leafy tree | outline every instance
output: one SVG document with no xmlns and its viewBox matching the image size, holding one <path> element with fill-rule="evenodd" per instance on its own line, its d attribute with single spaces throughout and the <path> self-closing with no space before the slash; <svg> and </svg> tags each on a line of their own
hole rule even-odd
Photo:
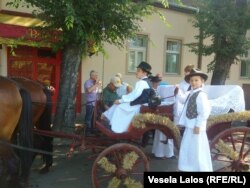
<svg viewBox="0 0 250 188">
<path fill-rule="evenodd" d="M 211 83 L 213 85 L 224 85 L 227 77 L 229 73 L 231 65 L 239 61 L 239 56 L 246 53 L 250 46 L 250 40 L 246 38 L 246 33 L 248 29 L 250 29 L 250 8 L 249 4 L 247 0 L 199 0 L 200 11 L 195 15 L 194 27 L 199 28 L 200 32 L 195 38 L 200 42 L 188 44 L 192 51 L 198 54 L 201 54 L 206 56 L 210 55 L 214 55 L 213 61 L 209 63 L 208 70 L 213 72 Z M 203 43 L 205 39 L 211 40 L 211 44 Z"/>
<path fill-rule="evenodd" d="M 58 40 L 55 47 L 62 48 L 63 55 L 62 59 L 60 81 L 60 85 L 58 101 L 54 123 L 54 129 L 60 129 L 64 126 L 73 126 L 75 119 L 75 107 L 76 87 L 78 74 L 82 58 L 90 54 L 90 55 L 96 52 L 96 50 L 103 51 L 103 42 L 105 42 L 116 45 L 120 47 L 123 46 L 125 40 L 134 35 L 140 28 L 139 24 L 142 20 L 143 16 L 149 15 L 156 12 L 152 3 L 159 2 L 166 6 L 168 5 L 168 0 L 82 0 L 9 0 L 8 4 L 16 7 L 21 6 L 34 6 L 38 8 L 38 10 L 34 11 L 34 15 L 47 23 L 43 27 L 41 31 L 48 40 L 52 33 L 52 31 L 59 31 Z"/>
</svg>

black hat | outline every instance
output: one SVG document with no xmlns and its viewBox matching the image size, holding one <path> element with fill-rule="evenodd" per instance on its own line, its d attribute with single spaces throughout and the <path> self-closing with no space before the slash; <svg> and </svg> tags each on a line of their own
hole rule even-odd
<svg viewBox="0 0 250 188">
<path fill-rule="evenodd" d="M 148 73 L 149 74 L 153 74 L 149 71 L 151 71 L 151 65 L 150 65 L 147 63 L 143 61 L 135 68 L 139 68 L 143 70 L 143 71 Z"/>
<path fill-rule="evenodd" d="M 162 81 L 162 79 L 158 76 L 150 76 L 149 79 L 150 81 L 156 83 Z"/>
<path fill-rule="evenodd" d="M 195 68 L 194 68 L 189 72 L 191 73 L 185 76 L 185 81 L 188 82 L 189 82 L 190 78 L 193 76 L 199 76 L 203 78 L 205 82 L 207 80 L 208 76 L 208 75 L 204 73 L 200 70 Z"/>
</svg>

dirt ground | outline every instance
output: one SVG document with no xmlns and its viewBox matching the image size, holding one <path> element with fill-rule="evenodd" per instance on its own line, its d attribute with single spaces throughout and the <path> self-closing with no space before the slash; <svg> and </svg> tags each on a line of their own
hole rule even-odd
<svg viewBox="0 0 250 188">
<path fill-rule="evenodd" d="M 34 162 L 32 167 L 30 179 L 30 188 L 87 188 L 91 188 L 91 168 L 96 156 L 93 156 L 92 151 L 77 152 L 68 160 L 65 154 L 67 152 L 69 144 L 62 141 L 55 141 L 54 144 L 54 164 L 50 172 L 46 174 L 39 174 L 38 170 L 41 166 L 42 162 L 40 157 L 37 157 Z M 156 159 L 151 156 L 150 167 L 150 171 L 177 171 L 177 159 Z M 151 155 L 151 147 L 150 145 L 143 149 L 145 154 Z"/>
</svg>

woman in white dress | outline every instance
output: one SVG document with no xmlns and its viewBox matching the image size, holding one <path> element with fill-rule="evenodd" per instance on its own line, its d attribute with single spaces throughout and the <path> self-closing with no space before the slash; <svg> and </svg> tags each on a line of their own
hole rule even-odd
<svg viewBox="0 0 250 188">
<path fill-rule="evenodd" d="M 145 79 L 149 78 L 148 77 L 151 73 L 151 67 L 148 63 L 144 62 L 141 62 L 137 67 L 136 76 L 139 80 L 137 81 L 133 90 L 133 91 L 126 95 L 123 95 L 121 99 L 115 101 L 113 105 L 106 111 L 103 113 L 101 119 L 108 119 L 111 126 L 111 130 L 116 133 L 122 133 L 127 131 L 132 120 L 135 115 L 138 114 L 140 110 L 141 104 L 131 105 L 129 104 L 134 101 L 139 97 L 140 97 L 144 89 L 146 89 L 150 88 L 149 84 L 148 83 Z"/>
<path fill-rule="evenodd" d="M 197 69 L 192 69 L 189 75 L 185 76 L 185 80 L 190 83 L 191 87 L 189 94 L 186 98 L 182 98 L 181 93 L 178 93 L 177 97 L 180 97 L 180 100 L 184 102 L 184 108 L 179 121 L 180 124 L 185 126 L 185 130 L 182 138 L 180 150 L 179 155 L 178 167 L 180 171 L 213 171 L 210 150 L 207 136 L 206 132 L 206 128 L 207 120 L 210 114 L 211 108 L 208 100 L 207 95 L 202 89 L 203 84 L 207 80 L 208 76 L 204 73 Z"/>
<path fill-rule="evenodd" d="M 155 157 L 161 159 L 170 158 L 174 158 L 173 139 L 168 139 L 168 141 L 166 144 L 165 142 L 167 138 L 166 138 L 165 134 L 158 130 L 155 130 L 154 139 L 153 141 L 152 152 Z M 160 77 L 158 73 L 156 76 L 149 77 L 152 84 L 152 86 L 156 91 L 157 93 L 157 89 L 160 84 L 160 83 L 162 80 L 161 75 Z"/>
<path fill-rule="evenodd" d="M 174 149 L 174 144 L 173 139 L 168 139 L 166 137 L 161 131 L 156 130 L 155 133 L 152 150 L 152 154 L 153 153 L 155 157 L 163 159 L 166 158 L 175 158 Z M 180 101 L 176 100 L 175 99 L 174 108 L 174 123 L 179 126 L 179 121 L 180 115 L 183 109 L 183 105 Z M 183 79 L 178 86 L 179 90 L 181 90 L 182 93 L 184 93 L 188 91 L 190 87 L 190 84 Z M 188 75 L 190 72 L 194 67 L 194 65 L 192 64 L 188 64 L 184 69 L 184 76 Z M 166 144 L 165 142 L 162 142 L 166 140 L 167 139 L 167 140 Z"/>
<path fill-rule="evenodd" d="M 183 125 L 179 125 L 179 120 L 181 113 L 183 109 L 183 104 L 179 101 L 177 99 L 174 105 L 174 123 L 179 126 L 181 127 Z M 180 91 L 181 90 L 184 94 L 185 93 L 190 90 L 190 86 L 191 87 L 189 83 L 184 79 L 179 83 L 178 87 Z M 190 74 L 190 72 L 194 67 L 194 65 L 192 64 L 187 65 L 184 69 L 184 77 L 189 74 Z"/>
</svg>

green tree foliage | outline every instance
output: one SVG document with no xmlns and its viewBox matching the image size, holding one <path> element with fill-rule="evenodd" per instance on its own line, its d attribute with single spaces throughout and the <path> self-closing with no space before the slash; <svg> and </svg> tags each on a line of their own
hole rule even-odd
<svg viewBox="0 0 250 188">
<path fill-rule="evenodd" d="M 231 65 L 238 62 L 239 56 L 245 53 L 250 47 L 250 40 L 246 38 L 246 32 L 250 27 L 250 12 L 249 5 L 246 0 L 200 0 L 200 11 L 196 14 L 194 23 L 194 27 L 198 28 L 201 32 L 196 37 L 200 42 L 190 44 L 188 45 L 194 53 L 205 55 L 204 56 L 214 55 L 213 61 L 208 64 L 208 70 L 213 72 L 211 84 L 216 85 L 221 85 L 225 84 L 226 78 L 229 73 Z M 211 41 L 210 44 L 202 42 L 205 38 Z M 202 40 L 200 40 L 202 35 Z"/>
<path fill-rule="evenodd" d="M 126 39 L 133 36 L 140 28 L 139 24 L 144 16 L 157 12 L 152 3 L 161 3 L 164 5 L 168 5 L 168 0 L 9 0 L 9 4 L 16 7 L 21 6 L 33 6 L 38 8 L 38 10 L 34 11 L 34 15 L 42 20 L 46 23 L 41 31 L 48 40 L 51 40 L 47 37 L 53 36 L 53 31 L 59 31 L 60 33 L 54 47 L 58 48 L 62 48 L 63 55 L 62 59 L 60 81 L 60 85 L 58 101 L 54 123 L 54 128 L 59 129 L 64 126 L 73 126 L 75 119 L 75 107 L 76 87 L 78 74 L 82 58 L 87 55 L 95 53 L 97 49 L 103 52 L 102 45 L 105 42 L 119 46 L 123 46 Z"/>
</svg>

